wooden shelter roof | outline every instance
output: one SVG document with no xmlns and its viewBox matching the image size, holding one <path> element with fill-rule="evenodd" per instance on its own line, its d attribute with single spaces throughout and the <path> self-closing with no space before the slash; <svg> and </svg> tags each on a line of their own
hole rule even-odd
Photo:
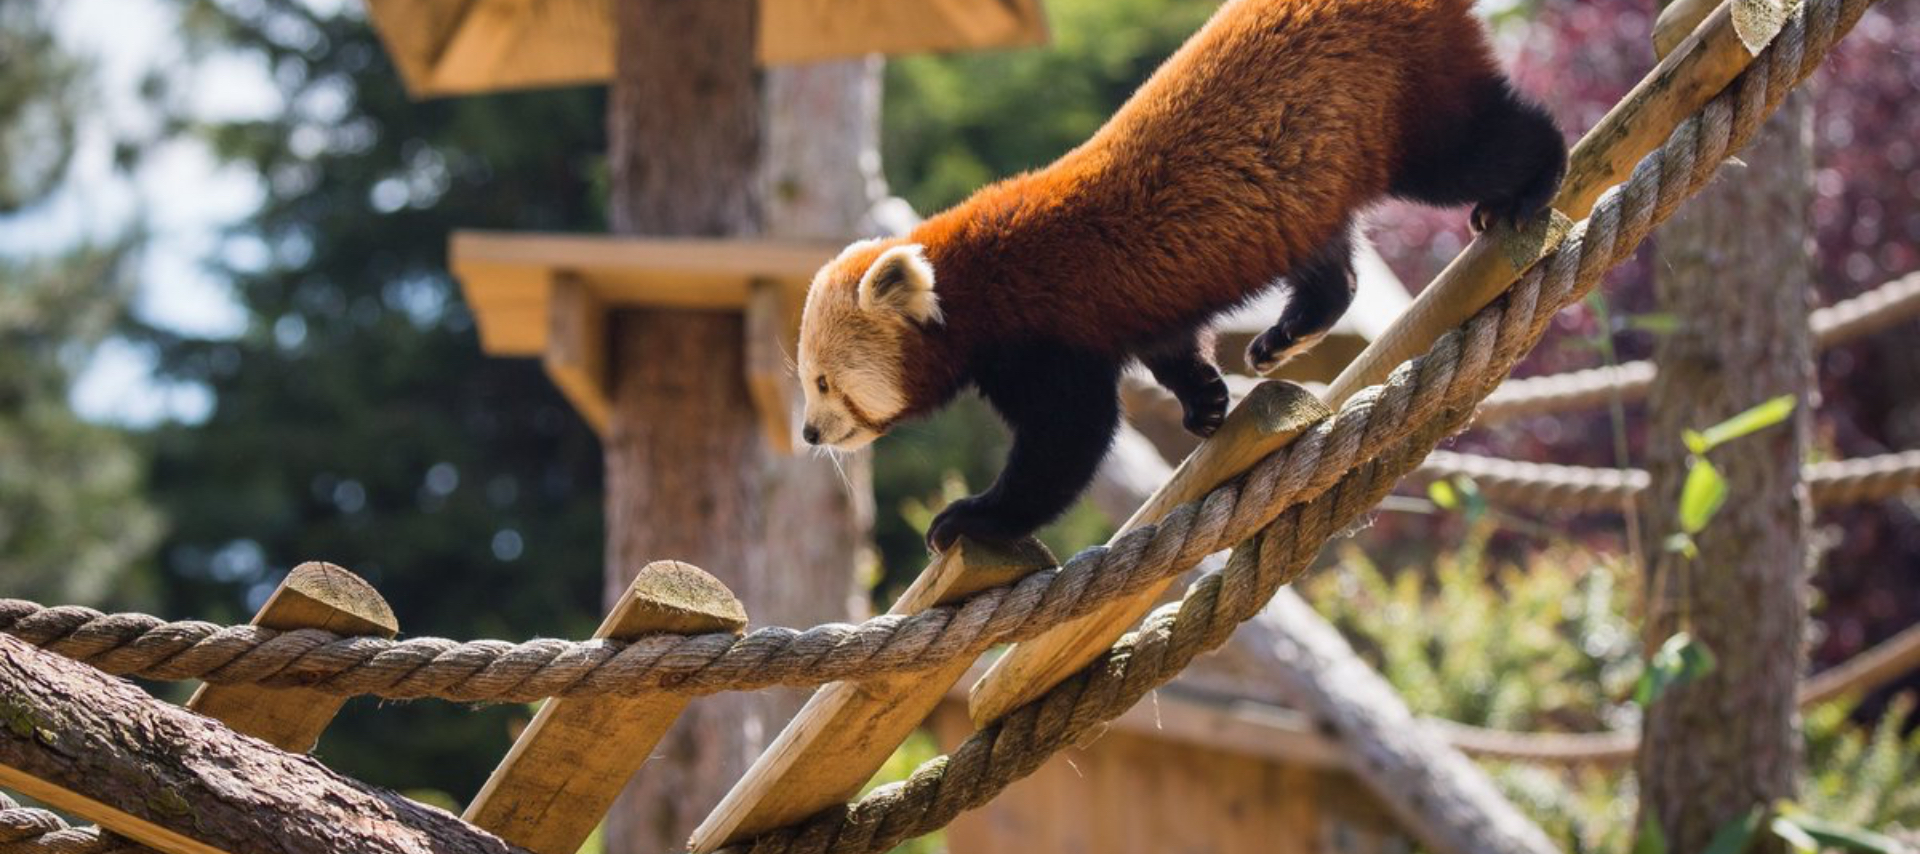
<svg viewBox="0 0 1920 854">
<path fill-rule="evenodd" d="M 413 98 L 424 98 L 514 89 L 595 83 L 610 79 L 614 65 L 610 0 L 367 0 L 370 15 Z M 758 55 L 762 64 L 796 63 L 865 55 L 937 52 L 1043 44 L 1049 35 L 1039 0 L 762 0 Z"/>
</svg>

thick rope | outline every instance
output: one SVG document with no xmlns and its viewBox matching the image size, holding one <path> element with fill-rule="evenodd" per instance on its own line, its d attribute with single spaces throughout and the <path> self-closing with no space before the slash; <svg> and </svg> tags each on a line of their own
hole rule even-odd
<svg viewBox="0 0 1920 854">
<path fill-rule="evenodd" d="M 308 630 L 278 632 L 253 626 L 224 627 L 197 621 L 170 623 L 137 614 L 104 615 L 88 609 L 0 599 L 0 631 L 115 674 L 167 680 L 195 678 L 218 684 L 247 683 L 400 699 L 438 697 L 460 701 L 527 701 L 552 696 L 632 695 L 661 690 L 695 694 L 783 685 L 809 687 L 831 681 L 921 670 L 978 654 L 994 643 L 1017 642 L 1190 569 L 1206 556 L 1247 538 L 1285 510 L 1322 494 L 1367 458 L 1369 448 L 1390 447 L 1445 409 L 1474 402 L 1515 362 L 1552 314 L 1529 310 L 1484 317 L 1439 339 L 1426 357 L 1401 366 L 1386 383 L 1366 390 L 1235 480 L 1106 546 L 1085 549 L 1064 564 L 955 604 L 910 615 L 885 615 L 857 625 L 829 624 L 802 631 L 774 626 L 747 634 L 657 635 L 635 641 L 451 641 L 434 638 L 393 641 Z"/>
<path fill-rule="evenodd" d="M 1224 641 L 1238 621 L 1254 614 L 1277 587 L 1305 569 L 1328 537 L 1361 516 L 1436 443 L 1462 424 L 1462 411 L 1451 410 L 1421 423 L 1414 435 L 1391 446 L 1323 496 L 1286 513 L 1235 552 L 1224 570 L 1201 577 L 1178 604 L 1156 610 L 1139 631 L 1124 638 L 1106 655 L 1035 700 L 968 738 L 954 753 L 921 766 L 907 781 L 878 788 L 855 803 L 826 811 L 798 825 L 768 833 L 735 849 L 755 854 L 872 853 L 943 826 L 964 810 L 980 805 L 1064 747 L 1077 742 L 1181 670 L 1192 657 Z M 1731 85 L 1675 130 L 1666 143 L 1638 163 L 1628 181 L 1600 198 L 1588 220 L 1577 224 L 1557 250 L 1522 276 L 1506 295 L 1436 343 L 1435 348 L 1401 368 L 1425 372 L 1444 357 L 1437 351 L 1450 339 L 1488 329 L 1526 329 L 1519 339 L 1503 339 L 1493 372 L 1480 377 L 1481 396 L 1543 335 L 1546 319 L 1590 290 L 1604 272 L 1627 258 L 1653 228 L 1710 179 L 1721 162 L 1747 142 L 1791 88 L 1812 72 L 1840 34 L 1857 22 L 1870 0 L 1810 0 L 1794 10 L 1780 34 Z"/>
<path fill-rule="evenodd" d="M 1601 406 L 1617 398 L 1627 402 L 1645 397 L 1657 369 L 1650 361 L 1635 361 L 1617 365 L 1507 381 L 1480 405 L 1475 426 L 1485 426 L 1522 417 Z M 1870 291 L 1813 312 L 1808 320 L 1817 346 L 1824 349 L 1876 332 L 1920 315 L 1920 270 L 1886 283 Z"/>
<path fill-rule="evenodd" d="M 1544 507 L 1577 512 L 1619 512 L 1629 498 L 1637 497 L 1647 489 L 1651 479 L 1644 470 L 1601 468 L 1532 463 L 1485 456 L 1435 451 L 1414 475 L 1429 480 L 1467 476 L 1490 502 L 1517 506 Z M 1847 460 L 1814 463 L 1803 467 L 1802 476 L 1815 507 L 1829 507 L 1883 500 L 1920 487 L 1920 450 Z"/>
</svg>

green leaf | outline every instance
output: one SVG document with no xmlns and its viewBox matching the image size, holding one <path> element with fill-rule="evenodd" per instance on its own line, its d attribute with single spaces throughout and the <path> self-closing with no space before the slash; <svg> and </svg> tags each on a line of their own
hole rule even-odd
<svg viewBox="0 0 1920 854">
<path fill-rule="evenodd" d="M 1685 632 L 1678 632 L 1668 638 L 1648 663 L 1636 686 L 1634 701 L 1643 707 L 1650 706 L 1673 687 L 1685 684 L 1711 673 L 1716 665 L 1713 655 L 1704 645 L 1696 642 Z"/>
<path fill-rule="evenodd" d="M 1866 829 L 1841 824 L 1822 819 L 1797 809 L 1788 809 L 1775 821 L 1793 826 L 1819 845 L 1853 851 L 1875 852 L 1875 854 L 1900 854 L 1909 850 L 1890 837 Z"/>
<path fill-rule="evenodd" d="M 1727 486 L 1719 471 L 1705 457 L 1693 457 L 1680 497 L 1679 520 L 1682 530 L 1689 535 L 1701 532 L 1724 504 L 1727 496 Z"/>
<path fill-rule="evenodd" d="M 1429 484 L 1427 490 L 1429 498 L 1437 506 L 1443 509 L 1450 510 L 1457 509 L 1460 503 L 1459 495 L 1451 483 L 1445 480 L 1439 480 Z"/>
<path fill-rule="evenodd" d="M 1647 332 L 1658 335 L 1667 335 L 1678 331 L 1680 327 L 1680 321 L 1677 315 L 1670 313 L 1651 313 L 1632 316 L 1626 319 L 1626 328 Z"/>
<path fill-rule="evenodd" d="M 1774 834 L 1786 842 L 1796 851 L 1805 854 L 1818 854 L 1820 849 L 1818 841 L 1793 822 L 1782 816 L 1774 819 L 1770 824 L 1770 828 Z"/>
<path fill-rule="evenodd" d="M 1701 854 L 1743 854 L 1749 847 L 1759 827 L 1764 814 L 1761 808 L 1756 806 L 1743 815 L 1724 824 L 1717 830 Z"/>
<path fill-rule="evenodd" d="M 1707 438 L 1700 432 L 1690 429 L 1684 429 L 1682 433 L 1683 443 L 1691 453 L 1697 456 L 1704 456 L 1709 450 Z"/>
<path fill-rule="evenodd" d="M 1670 535 L 1663 542 L 1663 549 L 1669 553 L 1677 553 L 1690 560 L 1697 558 L 1698 554 L 1697 544 L 1689 534 L 1682 532 Z"/>
<path fill-rule="evenodd" d="M 1764 402 L 1709 428 L 1702 434 L 1708 450 L 1715 447 L 1785 421 L 1793 412 L 1797 403 L 1794 395 L 1782 395 Z"/>
<path fill-rule="evenodd" d="M 1669 848 L 1662 829 L 1655 817 L 1649 814 L 1645 819 L 1633 842 L 1631 854 L 1668 854 Z"/>
</svg>

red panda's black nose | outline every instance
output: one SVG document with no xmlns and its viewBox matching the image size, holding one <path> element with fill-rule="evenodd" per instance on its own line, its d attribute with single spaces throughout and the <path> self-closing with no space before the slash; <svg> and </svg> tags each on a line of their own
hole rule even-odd
<svg viewBox="0 0 1920 854">
<path fill-rule="evenodd" d="M 820 433 L 817 427 L 809 424 L 804 427 L 802 431 L 802 437 L 809 445 L 818 445 L 820 441 Z"/>
</svg>

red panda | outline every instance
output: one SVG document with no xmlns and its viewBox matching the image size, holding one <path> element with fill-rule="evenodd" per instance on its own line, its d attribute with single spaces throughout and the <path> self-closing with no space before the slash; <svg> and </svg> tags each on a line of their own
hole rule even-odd
<svg viewBox="0 0 1920 854">
<path fill-rule="evenodd" d="M 1119 425 L 1117 386 L 1123 367 L 1135 359 L 1182 401 L 1187 429 L 1204 436 L 1219 427 L 1229 401 L 1205 325 L 1286 279 L 1290 295 L 1279 319 L 1248 346 L 1248 362 L 1264 373 L 1314 343 L 1350 305 L 1353 286 L 1350 239 L 1355 212 L 1388 195 L 1434 205 L 1473 204 L 1475 228 L 1530 217 L 1549 203 L 1566 169 L 1565 141 L 1542 108 L 1517 96 L 1498 68 L 1469 0 L 1229 0 L 1089 140 L 1046 167 L 991 185 L 901 237 L 855 243 L 817 273 L 805 304 L 797 360 L 806 408 L 803 436 L 810 443 L 852 450 L 974 386 L 1010 426 L 1015 438 L 1005 468 L 990 489 L 947 506 L 928 531 L 929 546 L 943 550 L 961 535 L 1003 541 L 1024 536 L 1066 510 L 1090 482 Z"/>
</svg>

